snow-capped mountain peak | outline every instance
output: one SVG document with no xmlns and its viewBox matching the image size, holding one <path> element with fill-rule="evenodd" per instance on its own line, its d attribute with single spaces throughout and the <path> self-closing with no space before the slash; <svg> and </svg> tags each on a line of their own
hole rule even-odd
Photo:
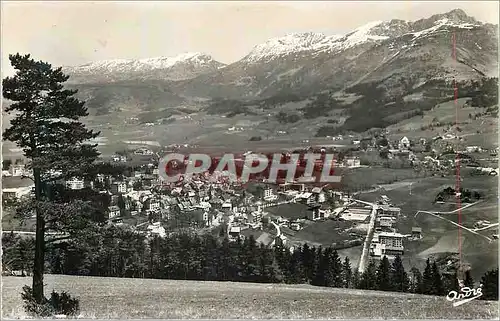
<svg viewBox="0 0 500 321">
<path fill-rule="evenodd" d="M 126 79 L 130 75 L 138 75 L 142 78 L 148 78 L 153 76 L 168 79 L 187 79 L 202 73 L 219 69 L 225 65 L 215 60 L 209 55 L 198 52 L 187 52 L 176 56 L 170 57 L 165 56 L 141 59 L 116 59 L 91 62 L 83 65 L 72 67 L 64 67 L 63 69 L 74 79 L 78 77 L 87 77 L 91 79 L 96 77 L 89 77 L 93 75 L 97 76 L 100 75 L 112 74 L 118 80 L 123 78 Z"/>
<path fill-rule="evenodd" d="M 250 53 L 243 60 L 250 62 L 255 62 L 264 60 L 268 61 L 282 56 L 305 51 L 313 52 L 336 51 L 349 48 L 368 41 L 384 40 L 390 37 L 381 34 L 376 28 L 386 22 L 380 21 L 375 21 L 357 28 L 351 32 L 345 35 L 333 35 L 327 36 L 321 33 L 308 32 L 306 33 L 293 33 L 280 37 L 270 39 L 265 42 L 254 47 Z"/>
<path fill-rule="evenodd" d="M 293 33 L 280 37 L 272 38 L 263 43 L 258 45 L 253 48 L 249 55 L 248 55 L 243 59 L 254 62 L 264 59 L 273 59 L 282 55 L 286 55 L 303 51 L 311 51 L 320 50 L 331 47 L 341 36 L 336 35 L 326 36 L 321 33 L 308 32 L 306 33 Z"/>
<path fill-rule="evenodd" d="M 206 54 L 195 52 L 188 52 L 172 57 L 167 57 L 163 56 L 159 57 L 140 59 L 117 59 L 97 61 L 74 67 L 66 67 L 68 68 L 81 70 L 90 69 L 116 69 L 116 71 L 123 69 L 131 70 L 148 69 L 169 68 L 180 63 L 192 63 L 200 65 L 212 62 L 213 61 L 212 57 Z"/>
</svg>

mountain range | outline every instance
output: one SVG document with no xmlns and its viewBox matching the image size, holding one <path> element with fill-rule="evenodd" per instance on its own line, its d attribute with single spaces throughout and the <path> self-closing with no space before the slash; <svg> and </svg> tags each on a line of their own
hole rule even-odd
<svg viewBox="0 0 500 321">
<path fill-rule="evenodd" d="M 80 66 L 62 68 L 70 77 L 71 85 L 80 90 L 80 94 L 89 104 L 89 108 L 101 114 L 112 113 L 115 106 L 135 106 L 138 113 L 154 113 L 155 117 L 167 109 L 190 106 L 214 114 L 258 113 L 259 108 L 265 107 L 267 111 L 288 102 L 305 102 L 293 111 L 298 117 L 329 117 L 332 110 L 349 110 L 340 121 L 340 127 L 353 117 L 352 110 L 363 110 L 375 117 L 383 118 L 390 114 L 415 110 L 418 101 L 441 98 L 444 94 L 435 91 L 453 80 L 468 83 L 490 77 L 498 77 L 498 26 L 478 21 L 458 8 L 452 11 L 416 21 L 391 20 L 371 22 L 344 35 L 327 35 L 311 32 L 291 34 L 269 40 L 256 46 L 239 61 L 229 64 L 216 61 L 207 53 L 188 53 L 173 57 L 163 57 L 133 60 L 114 60 L 94 62 Z M 372 106 L 375 95 L 379 105 L 399 104 L 397 108 L 387 108 L 386 112 L 380 111 L 381 107 Z M 318 101 L 324 106 L 317 109 Z M 360 130 L 348 126 L 344 129 Z"/>
</svg>

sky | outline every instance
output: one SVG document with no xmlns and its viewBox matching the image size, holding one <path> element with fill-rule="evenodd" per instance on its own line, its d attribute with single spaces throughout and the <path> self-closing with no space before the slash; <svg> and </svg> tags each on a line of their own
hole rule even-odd
<svg viewBox="0 0 500 321">
<path fill-rule="evenodd" d="M 165 1 L 161 2 L 131 1 L 122 2 L 94 1 L 77 2 L 65 1 L 44 2 L 14 1 L 1 1 L 2 75 L 12 74 L 8 59 L 10 53 L 29 53 L 37 60 L 44 60 L 56 66 L 73 66 L 93 61 L 111 59 L 133 59 L 176 55 L 187 52 L 201 52 L 209 54 L 216 60 L 226 63 L 235 62 L 249 53 L 254 46 L 274 37 L 278 37 L 294 32 L 322 32 L 329 35 L 346 33 L 366 23 L 377 20 L 403 19 L 412 21 L 459 8 L 480 21 L 498 24 L 499 16 L 499 5 L 497 1 L 440 2 L 422 1 L 381 2 L 377 1 L 363 2 L 359 1 L 341 2 L 337 1 L 307 2 L 253 2 L 247 1 L 201 2 L 187 1 L 183 2 Z"/>
</svg>

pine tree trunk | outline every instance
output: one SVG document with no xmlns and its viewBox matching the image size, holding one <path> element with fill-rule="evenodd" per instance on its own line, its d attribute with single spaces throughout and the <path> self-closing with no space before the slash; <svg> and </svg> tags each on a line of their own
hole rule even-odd
<svg viewBox="0 0 500 321">
<path fill-rule="evenodd" d="M 38 207 L 34 210 L 36 210 L 36 230 L 35 249 L 35 253 L 33 269 L 33 281 L 32 285 L 33 295 L 35 299 L 38 303 L 42 303 L 44 298 L 44 286 L 43 281 L 44 265 L 45 243 L 44 235 L 45 229 L 45 223 L 43 215 Z M 36 201 L 40 201 L 42 198 L 42 186 L 40 171 L 39 169 L 34 169 L 33 172 L 34 176 L 35 188 L 35 195 Z"/>
</svg>

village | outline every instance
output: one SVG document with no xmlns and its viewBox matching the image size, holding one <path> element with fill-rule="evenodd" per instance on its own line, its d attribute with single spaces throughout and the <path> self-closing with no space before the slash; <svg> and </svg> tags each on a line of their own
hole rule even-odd
<svg viewBox="0 0 500 321">
<path fill-rule="evenodd" d="M 93 182 L 75 178 L 63 182 L 68 189 L 77 190 L 88 188 L 98 191 L 107 198 L 106 217 L 109 224 L 130 225 L 140 232 L 149 235 L 163 235 L 180 228 L 190 228 L 202 231 L 218 230 L 220 235 L 226 236 L 232 241 L 253 235 L 257 242 L 267 246 L 273 246 L 278 242 L 290 248 L 308 241 L 296 236 L 301 230 L 311 226 L 311 222 L 321 223 L 327 220 L 337 222 L 330 232 L 335 242 L 330 245 L 340 249 L 364 244 L 366 254 L 374 258 L 391 257 L 404 254 L 404 240 L 419 240 L 422 236 L 422 229 L 414 226 L 410 235 L 399 234 L 395 226 L 401 214 L 401 209 L 392 204 L 390 199 L 384 195 L 373 204 L 355 198 L 354 194 L 329 185 L 318 186 L 290 181 L 279 184 L 266 184 L 257 181 L 246 185 L 212 177 L 206 173 L 194 176 L 181 182 L 167 183 L 161 180 L 155 151 L 142 147 L 132 151 L 131 155 L 112 155 L 110 162 L 127 164 L 131 157 L 141 157 L 142 163 L 119 179 L 99 174 Z M 443 175 L 453 169 L 454 159 L 445 159 L 435 150 L 425 150 L 428 143 L 424 138 L 412 143 L 406 136 L 395 142 L 373 138 L 353 140 L 354 152 L 347 152 L 343 157 L 336 160 L 335 167 L 353 170 L 371 165 L 362 164 L 362 156 L 375 150 L 381 155 L 386 155 L 387 159 L 402 158 L 415 167 L 425 167 L 436 175 Z M 32 181 L 21 177 L 29 177 L 22 162 L 15 162 L 2 172 L 3 180 L 22 182 L 21 186 L 3 187 L 4 204 L 10 200 L 20 200 L 33 192 Z M 477 146 L 469 146 L 462 153 L 469 155 L 481 149 Z M 498 168 L 492 168 L 482 172 L 487 175 L 498 175 Z M 330 152 L 332 148 L 322 147 L 319 152 Z M 491 156 L 496 155 L 497 150 L 491 150 Z"/>
</svg>

